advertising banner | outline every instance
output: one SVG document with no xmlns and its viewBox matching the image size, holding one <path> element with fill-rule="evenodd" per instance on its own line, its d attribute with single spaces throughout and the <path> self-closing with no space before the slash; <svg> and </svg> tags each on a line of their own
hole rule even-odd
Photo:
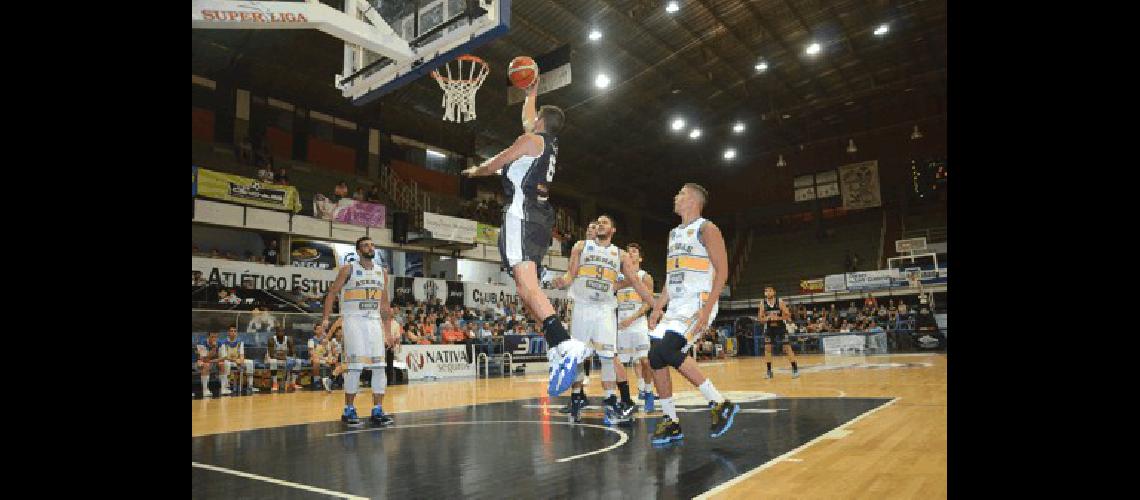
<svg viewBox="0 0 1140 500">
<path fill-rule="evenodd" d="M 417 380 L 438 378 L 475 377 L 475 363 L 469 357 L 466 345 L 401 345 L 399 351 L 394 357 L 406 364 L 409 380 Z"/>
<path fill-rule="evenodd" d="M 299 194 L 296 187 L 263 183 L 259 180 L 210 170 L 197 167 L 196 194 L 199 196 L 264 208 L 299 212 L 301 208 Z"/>
</svg>

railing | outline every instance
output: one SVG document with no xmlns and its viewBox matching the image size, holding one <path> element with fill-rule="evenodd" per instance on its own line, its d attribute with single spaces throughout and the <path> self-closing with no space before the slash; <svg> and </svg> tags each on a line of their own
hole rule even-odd
<svg viewBox="0 0 1140 500">
<path fill-rule="evenodd" d="M 409 212 L 411 220 L 416 227 L 422 227 L 423 221 L 423 212 L 432 210 L 431 199 L 427 192 L 421 190 L 418 183 L 414 181 L 404 181 L 389 166 L 381 164 L 380 169 L 380 186 L 393 201 L 397 209 Z"/>
<path fill-rule="evenodd" d="M 925 237 L 928 243 L 939 243 L 947 241 L 947 229 L 944 225 L 939 227 L 933 227 L 922 229 L 905 230 L 902 235 L 902 239 Z"/>
<path fill-rule="evenodd" d="M 880 236 L 880 242 L 878 254 L 877 269 L 882 269 L 886 266 L 884 260 L 885 256 L 884 252 L 887 223 L 887 214 L 886 210 L 883 210 L 882 222 Z"/>
<path fill-rule="evenodd" d="M 486 353 L 480 353 L 476 358 L 476 362 L 477 376 L 480 360 L 483 364 L 483 377 L 488 379 L 489 375 L 489 359 Z"/>
<path fill-rule="evenodd" d="M 511 353 L 505 352 L 503 356 L 503 362 L 502 366 L 504 375 L 508 375 L 512 373 L 513 363 L 513 357 Z"/>
</svg>

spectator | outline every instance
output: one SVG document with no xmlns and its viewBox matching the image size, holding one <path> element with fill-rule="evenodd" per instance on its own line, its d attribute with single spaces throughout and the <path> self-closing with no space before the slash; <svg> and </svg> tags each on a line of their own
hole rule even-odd
<svg viewBox="0 0 1140 500">
<path fill-rule="evenodd" d="M 269 242 L 269 246 L 263 250 L 262 256 L 265 263 L 273 265 L 278 265 L 279 259 L 278 244 L 278 240 L 274 239 Z"/>
<path fill-rule="evenodd" d="M 257 173 L 259 181 L 266 183 L 273 183 L 275 180 L 275 175 L 273 171 L 271 166 L 267 164 L 263 164 L 259 166 Z"/>
<path fill-rule="evenodd" d="M 380 190 L 379 185 L 372 185 L 368 191 L 366 197 L 366 201 L 373 203 L 381 203 L 382 200 L 380 194 Z"/>
<path fill-rule="evenodd" d="M 230 392 L 227 382 L 232 369 L 237 368 L 238 372 L 238 390 L 240 395 L 248 395 L 253 393 L 254 361 L 245 358 L 244 342 L 238 339 L 237 326 L 230 325 L 227 331 L 227 339 L 221 344 L 221 355 L 224 360 L 222 378 L 223 382 L 222 394 L 227 396 Z M 243 374 L 247 383 L 242 386 Z"/>
<path fill-rule="evenodd" d="M 363 186 L 358 186 L 354 193 L 352 198 L 357 201 L 365 201 L 365 192 Z"/>
<path fill-rule="evenodd" d="M 267 363 L 271 371 L 272 383 L 271 391 L 278 391 L 277 374 L 279 366 L 284 365 L 286 373 L 285 389 L 287 393 L 295 391 L 298 387 L 294 382 L 296 375 L 293 371 L 296 364 L 294 340 L 286 335 L 283 327 L 277 325 L 275 335 L 269 338 L 267 346 Z"/>
<path fill-rule="evenodd" d="M 209 255 L 210 259 L 211 258 L 219 259 L 223 257 L 219 251 L 218 249 L 211 249 Z"/>
<path fill-rule="evenodd" d="M 222 364 L 223 360 L 219 352 L 220 346 L 218 342 L 218 335 L 216 331 L 209 332 L 205 341 L 197 346 L 199 355 L 197 362 L 203 392 L 207 391 L 209 386 L 208 384 L 210 375 L 218 370 Z M 214 397 L 222 395 L 220 393 Z"/>
<path fill-rule="evenodd" d="M 442 331 L 442 335 L 443 343 L 450 344 L 463 343 L 466 338 L 466 334 L 453 323 L 449 320 L 443 324 L 441 331 Z"/>
<path fill-rule="evenodd" d="M 240 304 L 241 300 L 236 294 L 236 290 L 232 290 L 228 292 L 223 288 L 219 293 L 219 303 L 223 304 L 232 305 Z"/>
<path fill-rule="evenodd" d="M 337 184 L 334 188 L 334 194 L 331 200 L 335 203 L 337 203 L 342 199 L 348 196 L 348 187 L 346 182 L 342 181 Z"/>
<path fill-rule="evenodd" d="M 202 272 L 198 270 L 192 270 L 192 286 L 201 286 L 207 284 L 202 278 Z"/>
</svg>

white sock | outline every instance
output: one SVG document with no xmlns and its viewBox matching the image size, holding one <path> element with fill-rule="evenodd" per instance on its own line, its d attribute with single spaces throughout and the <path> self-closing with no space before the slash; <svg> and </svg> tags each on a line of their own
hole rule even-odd
<svg viewBox="0 0 1140 500">
<path fill-rule="evenodd" d="M 272 384 L 276 385 L 277 383 L 277 376 L 278 375 L 274 374 L 271 376 L 272 380 Z"/>
<path fill-rule="evenodd" d="M 615 395 L 615 391 L 611 389 L 605 389 L 604 392 L 605 396 L 604 399 L 609 399 L 614 393 Z"/>
<path fill-rule="evenodd" d="M 644 379 L 639 379 L 638 386 L 639 392 L 645 392 L 647 387 L 647 385 Z"/>
<path fill-rule="evenodd" d="M 660 402 L 663 414 L 667 416 L 674 421 L 679 421 L 677 416 L 675 404 L 672 398 L 668 398 L 662 399 L 658 402 Z"/>
<path fill-rule="evenodd" d="M 209 393 L 208 384 L 208 378 L 209 378 L 208 374 L 206 375 L 202 375 L 200 376 L 202 387 L 202 389 L 204 394 L 208 394 Z"/>
<path fill-rule="evenodd" d="M 254 377 L 252 373 L 250 373 L 247 377 L 247 382 L 246 387 L 248 388 L 252 388 L 254 383 Z"/>
<path fill-rule="evenodd" d="M 706 379 L 698 388 L 704 397 L 711 402 L 720 403 L 724 401 L 724 398 L 714 386 L 710 379 Z"/>
</svg>

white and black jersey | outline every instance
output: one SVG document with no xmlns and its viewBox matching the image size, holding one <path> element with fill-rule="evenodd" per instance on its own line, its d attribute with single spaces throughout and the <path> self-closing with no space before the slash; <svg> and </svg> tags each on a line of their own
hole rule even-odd
<svg viewBox="0 0 1140 500">
<path fill-rule="evenodd" d="M 505 167 L 501 172 L 504 191 L 508 200 L 504 208 L 504 220 L 499 239 L 499 246 L 504 267 L 510 270 L 516 265 L 527 260 L 535 262 L 541 270 L 541 262 L 551 244 L 554 210 L 549 201 L 549 189 L 555 175 L 557 151 L 557 138 L 550 134 L 536 133 L 544 142 L 542 153 L 538 156 L 523 155 Z"/>
</svg>

